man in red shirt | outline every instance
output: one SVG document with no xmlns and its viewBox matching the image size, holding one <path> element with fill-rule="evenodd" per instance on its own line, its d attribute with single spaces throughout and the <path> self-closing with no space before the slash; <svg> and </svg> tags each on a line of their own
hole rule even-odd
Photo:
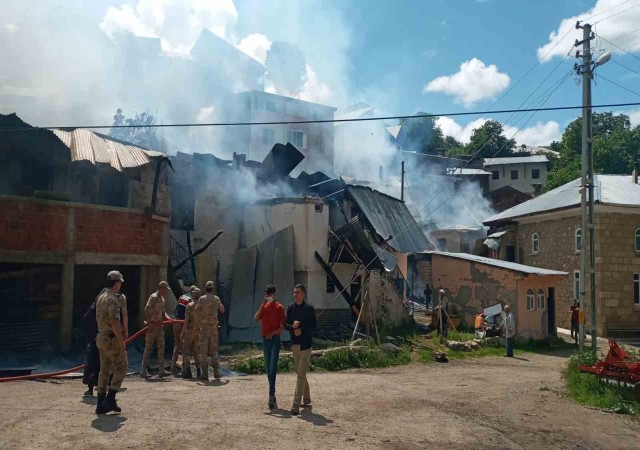
<svg viewBox="0 0 640 450">
<path fill-rule="evenodd" d="M 579 337 L 579 317 L 580 309 L 576 299 L 575 298 L 570 309 L 571 337 L 575 339 L 576 345 Z"/>
<path fill-rule="evenodd" d="M 277 404 L 275 395 L 276 377 L 281 341 L 280 336 L 284 328 L 285 320 L 285 313 L 282 304 L 275 300 L 276 287 L 270 283 L 265 290 L 265 296 L 259 309 L 254 316 L 255 320 L 262 322 L 261 331 L 263 338 L 263 344 L 265 363 L 269 385 L 269 395 L 268 406 L 271 410 L 277 408 Z"/>
</svg>

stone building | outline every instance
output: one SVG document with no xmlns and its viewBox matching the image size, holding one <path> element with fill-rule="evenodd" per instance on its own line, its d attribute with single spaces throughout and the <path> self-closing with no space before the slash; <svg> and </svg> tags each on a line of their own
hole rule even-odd
<svg viewBox="0 0 640 450">
<path fill-rule="evenodd" d="M 621 330 L 640 329 L 640 187 L 634 177 L 622 175 L 597 175 L 595 179 L 595 236 L 597 334 L 602 335 L 612 335 Z M 558 325 L 569 328 L 569 307 L 572 301 L 579 298 L 580 280 L 580 260 L 583 249 L 588 249 L 583 243 L 580 206 L 580 180 L 578 179 L 487 219 L 483 223 L 491 227 L 490 234 L 502 231 L 496 239 L 500 243 L 495 256 L 503 260 L 512 260 L 523 264 L 569 272 L 569 276 L 559 283 L 557 291 Z M 590 296 L 587 288 L 586 314 L 588 326 L 590 315 Z"/>
<path fill-rule="evenodd" d="M 170 206 L 167 181 L 168 162 L 164 154 L 148 150 L 86 130 L 38 130 L 21 121 L 15 114 L 0 117 L 0 126 L 25 130 L 0 132 L 0 241 L 0 350 L 25 352 L 40 351 L 43 347 L 67 350 L 75 344 L 84 346 L 82 316 L 105 284 L 107 272 L 116 269 L 121 271 L 125 279 L 123 291 L 127 297 L 131 329 L 142 324 L 144 305 L 148 296 L 167 273 Z"/>
</svg>

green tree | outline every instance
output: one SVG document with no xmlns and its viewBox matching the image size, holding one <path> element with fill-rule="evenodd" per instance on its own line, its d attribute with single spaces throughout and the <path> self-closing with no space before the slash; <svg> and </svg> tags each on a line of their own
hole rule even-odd
<svg viewBox="0 0 640 450">
<path fill-rule="evenodd" d="M 610 112 L 594 113 L 592 118 L 594 170 L 596 173 L 617 174 L 629 174 L 634 168 L 640 168 L 640 126 L 631 129 L 629 117 L 625 115 L 614 115 Z M 582 124 L 582 118 L 577 118 L 568 125 L 558 146 L 560 153 L 560 158 L 552 164 L 543 190 L 548 191 L 567 183 L 581 176 Z"/>
<path fill-rule="evenodd" d="M 467 151 L 465 145 L 451 136 L 446 136 L 444 142 L 444 149 L 445 147 L 444 155 L 450 157 L 455 157 L 467 155 Z"/>
<path fill-rule="evenodd" d="M 502 124 L 494 120 L 490 120 L 474 130 L 471 136 L 470 141 L 466 148 L 467 154 L 471 155 L 475 155 L 475 158 L 487 158 L 507 156 L 511 155 L 516 143 L 514 139 L 509 139 L 505 136 Z"/>
<path fill-rule="evenodd" d="M 400 120 L 400 125 L 402 125 L 401 139 L 399 143 L 403 150 L 414 151 L 419 153 L 437 155 L 443 156 L 446 149 L 445 138 L 441 128 L 437 123 L 435 117 L 416 117 L 414 118 L 405 118 Z M 415 115 L 421 115 L 428 116 L 428 113 L 419 112 Z"/>
<path fill-rule="evenodd" d="M 158 128 L 149 126 L 157 124 L 157 114 L 148 110 L 144 112 L 137 114 L 132 118 L 126 118 L 123 112 L 119 107 L 113 117 L 113 126 L 136 126 L 131 128 L 113 128 L 110 133 L 112 137 L 122 140 L 147 149 L 165 152 L 168 147 L 166 140 Z"/>
</svg>

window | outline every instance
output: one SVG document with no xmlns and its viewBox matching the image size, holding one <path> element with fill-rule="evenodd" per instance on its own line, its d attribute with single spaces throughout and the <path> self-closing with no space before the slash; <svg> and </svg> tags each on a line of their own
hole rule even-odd
<svg viewBox="0 0 640 450">
<path fill-rule="evenodd" d="M 527 310 L 532 312 L 535 308 L 535 294 L 533 290 L 529 289 L 527 292 Z"/>
<path fill-rule="evenodd" d="M 538 291 L 537 298 L 538 302 L 537 305 L 538 309 L 542 309 L 541 310 L 545 309 L 545 293 L 543 289 L 539 289 Z"/>
<path fill-rule="evenodd" d="M 262 130 L 262 140 L 263 144 L 269 145 L 273 143 L 274 141 L 274 129 L 264 128 Z"/>
<path fill-rule="evenodd" d="M 289 142 L 293 145 L 299 148 L 305 148 L 306 141 L 306 137 L 304 132 L 303 131 L 295 130 L 288 130 L 288 142 Z"/>
<path fill-rule="evenodd" d="M 635 272 L 634 277 L 634 305 L 636 306 L 640 306 L 640 274 Z"/>
<path fill-rule="evenodd" d="M 539 179 L 540 177 L 540 170 L 538 169 L 532 169 L 532 179 Z"/>
<path fill-rule="evenodd" d="M 579 253 L 582 249 L 582 230 L 578 228 L 575 232 L 575 249 L 576 253 Z"/>
<path fill-rule="evenodd" d="M 275 102 L 271 100 L 267 100 L 266 102 L 265 100 L 265 110 L 271 112 L 276 112 L 276 107 Z"/>
<path fill-rule="evenodd" d="M 640 252 L 640 227 L 636 229 L 635 234 L 635 248 L 636 252 Z"/>
<path fill-rule="evenodd" d="M 576 270 L 575 272 L 574 270 L 574 284 L 573 291 L 575 301 L 580 299 L 580 271 Z"/>
<path fill-rule="evenodd" d="M 446 239 L 438 239 L 437 242 L 437 246 L 440 251 L 446 251 Z"/>
<path fill-rule="evenodd" d="M 500 176 L 500 174 L 499 170 L 495 170 L 493 171 L 492 172 L 492 180 L 499 180 Z"/>
<path fill-rule="evenodd" d="M 537 233 L 534 233 L 532 236 L 531 240 L 532 244 L 532 252 L 533 254 L 537 254 L 539 251 L 539 237 Z"/>
<path fill-rule="evenodd" d="M 519 171 L 517 170 L 511 170 L 511 180 L 517 180 L 519 177 Z"/>
</svg>

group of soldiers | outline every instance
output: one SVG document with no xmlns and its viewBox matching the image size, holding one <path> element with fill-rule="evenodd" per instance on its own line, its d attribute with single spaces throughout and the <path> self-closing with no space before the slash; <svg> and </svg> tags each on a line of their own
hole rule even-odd
<svg viewBox="0 0 640 450">
<path fill-rule="evenodd" d="M 214 293 L 214 282 L 208 281 L 205 286 L 205 296 L 197 286 L 190 286 L 188 294 L 181 295 L 176 311 L 176 319 L 183 320 L 173 325 L 175 343 L 172 360 L 171 371 L 174 376 L 179 374 L 177 366 L 178 355 L 182 355 L 182 378 L 192 378 L 190 352 L 194 353 L 198 379 L 208 381 L 209 365 L 213 366 L 215 378 L 220 378 L 218 351 L 218 315 L 224 313 L 224 307 L 220 299 Z M 96 345 L 99 352 L 100 368 L 97 387 L 97 401 L 96 414 L 102 414 L 113 411 L 122 412 L 116 402 L 116 395 L 120 388 L 127 371 L 127 357 L 125 340 L 129 336 L 121 318 L 126 314 L 126 301 L 120 292 L 124 279 L 119 271 L 110 271 L 107 276 L 107 286 L 98 296 L 95 303 L 95 311 L 97 328 Z M 150 295 L 144 310 L 145 320 L 148 327 L 146 334 L 140 376 L 144 378 L 149 377 L 148 370 L 149 358 L 154 347 L 157 348 L 160 377 L 168 376 L 164 363 L 165 339 L 163 324 L 164 320 L 172 320 L 166 312 L 166 297 L 171 288 L 166 281 L 160 281 L 157 291 Z"/>
</svg>

